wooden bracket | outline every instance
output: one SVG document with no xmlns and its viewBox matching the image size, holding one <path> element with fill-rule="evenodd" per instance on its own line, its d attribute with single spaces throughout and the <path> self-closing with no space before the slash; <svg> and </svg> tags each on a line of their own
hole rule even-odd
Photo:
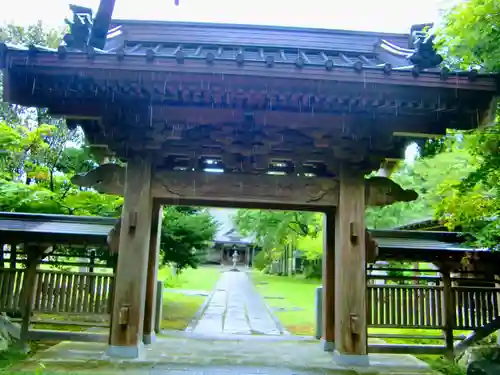
<svg viewBox="0 0 500 375">
<path fill-rule="evenodd" d="M 358 227 L 357 223 L 353 222 L 351 222 L 350 225 L 350 239 L 352 244 L 358 243 L 357 242 L 359 238 L 359 234 Z"/>
<path fill-rule="evenodd" d="M 118 321 L 119 325 L 124 326 L 128 325 L 129 321 L 129 311 L 130 313 L 129 305 L 122 305 L 120 308 L 119 313 L 119 317 Z"/>
<path fill-rule="evenodd" d="M 135 211 L 131 211 L 129 214 L 129 232 L 133 231 L 136 229 L 137 225 L 137 212 Z"/>
</svg>

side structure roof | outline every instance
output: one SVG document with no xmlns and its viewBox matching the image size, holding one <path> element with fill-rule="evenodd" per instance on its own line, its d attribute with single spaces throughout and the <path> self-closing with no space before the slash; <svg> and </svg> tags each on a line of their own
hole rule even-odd
<svg viewBox="0 0 500 375">
<path fill-rule="evenodd" d="M 0 212 L 0 236 L 4 242 L 20 243 L 25 242 L 36 243 L 68 244 L 107 245 L 107 236 L 113 227 L 117 220 L 113 218 L 76 216 L 43 214 Z"/>
</svg>

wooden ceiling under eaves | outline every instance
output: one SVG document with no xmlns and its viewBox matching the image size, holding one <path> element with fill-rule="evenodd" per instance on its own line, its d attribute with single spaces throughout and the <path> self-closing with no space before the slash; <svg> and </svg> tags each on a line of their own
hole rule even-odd
<svg viewBox="0 0 500 375">
<path fill-rule="evenodd" d="M 160 169 L 196 169 L 207 161 L 227 171 L 262 173 L 272 167 L 288 173 L 308 171 L 317 175 L 335 175 L 338 162 L 346 162 L 367 171 L 376 169 L 384 159 L 402 158 L 405 146 L 416 139 L 445 132 L 447 128 L 470 129 L 482 125 L 490 116 L 497 88 L 496 77 L 473 73 L 417 69 L 409 63 L 408 35 L 396 35 L 330 30 L 168 22 L 116 21 L 103 51 L 90 48 L 79 50 L 61 46 L 59 50 L 3 45 L 0 62 L 5 73 L 5 96 L 11 103 L 48 108 L 52 113 L 64 115 L 83 127 L 90 142 L 107 145 L 118 156 L 125 159 L 137 154 L 152 157 Z"/>
</svg>

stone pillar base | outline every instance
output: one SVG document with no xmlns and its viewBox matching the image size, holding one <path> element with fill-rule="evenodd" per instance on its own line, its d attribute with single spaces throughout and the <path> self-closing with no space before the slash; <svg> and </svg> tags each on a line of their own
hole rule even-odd
<svg viewBox="0 0 500 375">
<path fill-rule="evenodd" d="M 321 344 L 325 352 L 333 352 L 335 348 L 335 345 L 333 341 L 327 341 L 323 339 L 321 339 Z"/>
<path fill-rule="evenodd" d="M 155 332 L 151 332 L 151 333 L 143 335 L 143 341 L 145 345 L 149 345 L 155 342 L 156 342 L 156 336 Z"/>
<path fill-rule="evenodd" d="M 339 353 L 336 349 L 333 353 L 333 358 L 336 364 L 343 366 L 364 367 L 368 367 L 370 364 L 368 355 L 355 355 L 345 354 Z"/>
<path fill-rule="evenodd" d="M 105 354 L 111 358 L 124 359 L 139 359 L 144 358 L 145 354 L 144 343 L 140 343 L 135 346 L 118 346 L 110 345 L 107 350 Z"/>
</svg>

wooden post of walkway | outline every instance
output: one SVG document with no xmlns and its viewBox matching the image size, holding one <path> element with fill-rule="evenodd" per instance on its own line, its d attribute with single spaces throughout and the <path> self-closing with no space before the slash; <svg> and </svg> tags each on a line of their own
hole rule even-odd
<svg viewBox="0 0 500 375">
<path fill-rule="evenodd" d="M 444 328 L 444 332 L 446 348 L 445 355 L 448 359 L 453 359 L 454 355 L 454 341 L 453 337 L 456 317 L 455 316 L 455 301 L 453 292 L 452 288 L 452 284 L 449 267 L 442 266 L 440 270 L 442 275 L 443 285 L 443 297 L 442 301 Z"/>
<path fill-rule="evenodd" d="M 160 244 L 160 240 L 162 224 L 163 212 L 161 205 L 154 203 L 153 205 L 151 231 L 149 249 L 148 267 L 146 293 L 145 309 L 144 316 L 144 344 L 152 344 L 155 340 L 156 304 L 157 296 L 156 289 L 158 284 L 157 282 Z"/>
<path fill-rule="evenodd" d="M 344 165 L 340 167 L 339 180 L 339 202 L 336 213 L 335 222 L 336 229 L 335 234 L 335 311 L 334 315 L 335 329 L 335 351 L 337 361 L 363 365 L 368 364 L 367 347 L 367 319 L 366 296 L 366 263 L 364 214 L 365 208 L 365 189 L 363 174 L 354 172 Z"/>
<path fill-rule="evenodd" d="M 151 190 L 151 163 L 142 159 L 131 159 L 128 163 L 126 171 L 124 197 L 124 204 L 122 210 L 118 258 L 114 292 L 114 299 L 112 315 L 112 323 L 110 331 L 110 345 L 108 349 L 108 354 L 113 357 L 128 358 L 138 358 L 143 350 L 143 328 L 149 246 L 151 231 L 152 201 Z"/>
<path fill-rule="evenodd" d="M 323 325 L 322 323 L 323 331 L 323 345 L 325 351 L 333 351 L 334 347 L 335 331 L 334 329 L 335 325 L 334 319 L 335 307 L 335 212 L 333 209 L 326 212 L 324 216 L 324 243 L 323 250 L 322 273 L 323 295 L 323 301 L 322 305 L 323 311 L 322 315 Z"/>
<path fill-rule="evenodd" d="M 31 322 L 31 315 L 36 292 L 37 273 L 38 265 L 40 261 L 40 258 L 43 253 L 42 248 L 35 246 L 26 246 L 25 250 L 27 254 L 27 266 L 25 271 L 22 290 L 21 311 L 22 318 L 20 334 L 20 344 L 23 351 L 28 352 L 29 350 L 29 329 Z"/>
</svg>

